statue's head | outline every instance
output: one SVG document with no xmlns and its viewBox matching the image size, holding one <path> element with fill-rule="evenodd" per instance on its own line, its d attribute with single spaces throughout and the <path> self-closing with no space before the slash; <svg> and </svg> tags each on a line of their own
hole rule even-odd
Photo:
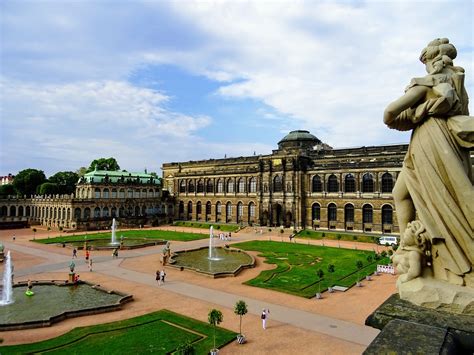
<svg viewBox="0 0 474 355">
<path fill-rule="evenodd" d="M 447 38 L 439 38 L 430 42 L 422 51 L 419 58 L 421 62 L 425 64 L 427 68 L 428 73 L 435 74 L 441 72 L 446 65 L 453 66 L 453 59 L 455 59 L 457 55 L 456 48 L 451 44 Z"/>
</svg>

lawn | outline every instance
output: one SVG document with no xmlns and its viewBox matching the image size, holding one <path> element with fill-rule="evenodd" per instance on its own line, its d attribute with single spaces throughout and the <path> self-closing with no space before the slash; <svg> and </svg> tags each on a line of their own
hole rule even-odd
<svg viewBox="0 0 474 355">
<path fill-rule="evenodd" d="M 53 354 L 138 354 L 147 353 L 166 354 L 173 353 L 180 345 L 191 341 L 197 354 L 207 354 L 213 346 L 213 326 L 166 310 L 161 311 L 121 321 L 87 327 L 76 328 L 67 333 L 55 338 L 35 343 L 20 345 L 0 347 L 0 354 L 44 353 Z M 235 339 L 237 334 L 228 330 L 217 327 L 216 332 L 216 346 L 221 347 Z"/>
<path fill-rule="evenodd" d="M 297 238 L 322 240 L 323 239 L 337 240 L 350 241 L 356 241 L 370 243 L 377 243 L 379 239 L 380 235 L 374 235 L 358 234 L 347 232 L 334 232 L 322 231 L 306 230 L 302 230 L 297 234 Z"/>
<path fill-rule="evenodd" d="M 176 241 L 189 241 L 208 238 L 208 234 L 204 233 L 196 233 L 180 232 L 161 230 L 130 230 L 122 231 L 118 230 L 116 233 L 118 239 L 122 236 L 126 238 L 141 238 L 165 240 Z M 79 241 L 83 241 L 86 239 L 111 239 L 111 232 L 100 232 L 98 233 L 90 233 L 75 235 L 66 235 L 53 238 L 40 239 L 36 239 L 33 241 L 45 244 L 69 242 Z"/>
<path fill-rule="evenodd" d="M 237 231 L 240 227 L 236 224 L 220 224 L 204 222 L 179 221 L 176 221 L 172 224 L 175 226 L 191 227 L 195 228 L 199 228 L 208 229 L 209 231 L 210 226 L 213 226 L 215 233 L 216 231 L 229 232 L 233 232 Z"/>
<path fill-rule="evenodd" d="M 377 264 L 388 264 L 390 261 L 388 257 L 381 257 L 370 251 L 356 250 L 291 243 L 264 241 L 251 241 L 232 245 L 233 247 L 260 252 L 260 256 L 264 257 L 266 263 L 275 264 L 276 269 L 261 272 L 256 278 L 249 280 L 245 284 L 274 290 L 308 298 L 314 297 L 317 292 L 321 292 L 334 285 L 350 287 L 365 276 L 373 273 L 376 269 Z M 320 282 L 316 273 L 320 268 L 325 274 Z M 329 264 L 334 264 L 334 272 L 330 273 L 328 269 Z M 360 270 L 356 265 L 357 261 L 363 262 Z M 380 260 L 375 260 L 376 256 Z"/>
</svg>

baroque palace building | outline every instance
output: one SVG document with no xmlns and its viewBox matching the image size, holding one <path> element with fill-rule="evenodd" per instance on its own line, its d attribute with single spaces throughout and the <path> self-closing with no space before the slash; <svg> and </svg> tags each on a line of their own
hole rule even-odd
<svg viewBox="0 0 474 355">
<path fill-rule="evenodd" d="M 278 144 L 278 148 L 268 155 L 183 162 L 165 163 L 162 168 L 164 188 L 176 198 L 175 219 L 224 223 L 238 223 L 248 225 L 275 226 L 383 233 L 399 233 L 391 190 L 401 170 L 408 145 L 392 145 L 339 149 L 333 149 L 305 130 L 291 131 Z"/>
<path fill-rule="evenodd" d="M 71 195 L 35 196 L 21 198 L 15 197 L 0 200 L 0 227 L 4 228 L 39 224 L 47 227 L 76 230 L 105 229 L 109 228 L 113 218 L 116 218 L 121 226 L 139 226 L 147 224 L 156 224 L 169 221 L 174 214 L 173 200 L 168 196 L 167 192 L 163 193 L 161 179 L 146 173 L 135 173 L 116 171 L 101 171 L 95 170 L 82 176 L 76 186 L 76 193 Z"/>
</svg>

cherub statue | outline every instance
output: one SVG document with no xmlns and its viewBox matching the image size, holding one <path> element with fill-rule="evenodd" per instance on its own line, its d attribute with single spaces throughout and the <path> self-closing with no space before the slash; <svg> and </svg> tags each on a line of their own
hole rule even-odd
<svg viewBox="0 0 474 355">
<path fill-rule="evenodd" d="M 399 280 L 402 283 L 409 281 L 417 277 L 421 276 L 423 267 L 426 265 L 426 253 L 429 252 L 429 241 L 425 234 L 425 229 L 421 222 L 416 220 L 407 224 L 407 228 L 401 238 L 400 246 L 391 258 L 394 265 L 397 271 L 400 275 Z"/>
</svg>

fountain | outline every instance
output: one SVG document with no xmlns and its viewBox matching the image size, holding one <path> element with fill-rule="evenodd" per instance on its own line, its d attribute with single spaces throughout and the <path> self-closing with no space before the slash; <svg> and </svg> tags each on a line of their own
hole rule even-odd
<svg viewBox="0 0 474 355">
<path fill-rule="evenodd" d="M 116 222 L 115 218 L 113 218 L 112 227 L 111 226 L 112 231 L 111 238 L 111 244 L 113 245 L 117 245 L 118 243 L 116 239 Z"/>
<path fill-rule="evenodd" d="M 0 306 L 2 306 L 10 304 L 14 302 L 13 298 L 13 294 L 12 285 L 13 285 L 12 276 L 13 267 L 11 262 L 11 258 L 10 251 L 8 251 L 6 258 L 5 268 L 4 270 L 3 277 L 3 281 L 2 296 L 0 300 Z"/>
<path fill-rule="evenodd" d="M 212 261 L 216 261 L 221 259 L 217 257 L 216 254 L 214 243 L 213 226 L 211 226 L 210 229 L 209 247 L 208 254 L 208 259 Z"/>
</svg>

